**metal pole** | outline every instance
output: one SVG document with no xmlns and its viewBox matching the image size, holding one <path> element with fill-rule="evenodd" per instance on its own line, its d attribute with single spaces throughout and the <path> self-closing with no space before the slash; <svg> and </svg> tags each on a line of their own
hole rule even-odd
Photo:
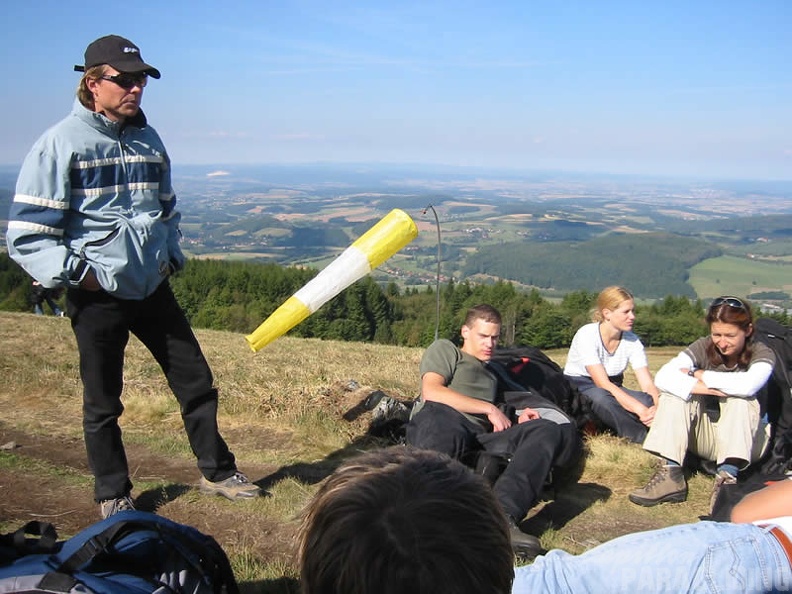
<svg viewBox="0 0 792 594">
<path fill-rule="evenodd" d="M 441 234 L 440 225 L 437 213 L 432 204 L 428 204 L 423 210 L 422 214 L 425 215 L 427 211 L 431 209 L 435 219 L 437 232 L 437 261 L 436 284 L 436 325 L 434 338 L 436 341 L 439 337 L 440 307 L 440 291 L 441 269 Z"/>
</svg>

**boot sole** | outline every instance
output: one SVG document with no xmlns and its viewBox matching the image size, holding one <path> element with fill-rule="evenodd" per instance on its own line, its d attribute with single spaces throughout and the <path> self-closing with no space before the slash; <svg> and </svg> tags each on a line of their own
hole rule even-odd
<svg viewBox="0 0 792 594">
<path fill-rule="evenodd" d="M 668 494 L 656 499 L 649 499 L 640 497 L 633 494 L 628 494 L 628 499 L 635 504 L 646 507 L 651 507 L 663 503 L 680 503 L 685 501 L 687 496 L 687 491 L 681 491 Z"/>
</svg>

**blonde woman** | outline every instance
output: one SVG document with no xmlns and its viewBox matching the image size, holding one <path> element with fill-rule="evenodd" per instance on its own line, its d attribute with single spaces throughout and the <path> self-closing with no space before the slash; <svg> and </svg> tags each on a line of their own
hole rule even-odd
<svg viewBox="0 0 792 594">
<path fill-rule="evenodd" d="M 659 395 L 650 372 L 644 348 L 639 338 L 632 331 L 635 316 L 633 295 L 625 287 L 611 286 L 601 291 L 597 299 L 596 308 L 592 310 L 592 322 L 581 327 L 574 336 L 563 373 L 571 383 L 576 386 L 598 420 L 618 435 L 636 443 L 642 443 L 653 420 Z M 628 389 L 623 386 L 623 375 L 628 365 L 632 367 L 640 387 L 640 391 Z"/>
</svg>

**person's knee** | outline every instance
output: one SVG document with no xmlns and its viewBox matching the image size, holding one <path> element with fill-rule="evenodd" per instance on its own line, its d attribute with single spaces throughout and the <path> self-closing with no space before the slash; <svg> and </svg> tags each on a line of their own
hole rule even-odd
<svg viewBox="0 0 792 594">
<path fill-rule="evenodd" d="M 758 416 L 759 406 L 755 398 L 747 398 L 732 397 L 723 399 L 720 403 L 721 416 L 728 415 L 742 415 L 745 419 L 750 419 L 752 415 Z"/>
<path fill-rule="evenodd" d="M 468 437 L 467 433 L 457 418 L 448 415 L 444 405 L 430 406 L 437 403 L 425 403 L 423 409 L 416 414 L 408 423 L 405 429 L 407 444 L 417 448 L 432 450 L 443 453 L 458 459 L 467 448 Z"/>
<path fill-rule="evenodd" d="M 659 418 L 677 418 L 681 419 L 692 416 L 696 409 L 693 401 L 686 401 L 679 397 L 666 393 L 661 392 L 660 396 L 658 400 L 657 409 L 655 415 L 655 421 Z"/>
<path fill-rule="evenodd" d="M 544 419 L 537 419 L 511 427 L 509 431 L 516 429 L 521 435 L 518 441 L 517 450 L 527 450 L 540 448 L 550 450 L 560 450 L 565 442 L 565 438 L 562 426 L 554 422 Z"/>
<path fill-rule="evenodd" d="M 117 405 L 100 406 L 88 408 L 84 408 L 83 417 L 83 425 L 84 429 L 92 432 L 101 430 L 110 427 L 118 426 L 118 420 L 123 412 L 123 407 L 120 403 Z"/>
<path fill-rule="evenodd" d="M 611 393 L 603 388 L 594 387 L 582 392 L 583 395 L 593 407 L 609 407 L 616 400 Z"/>
</svg>

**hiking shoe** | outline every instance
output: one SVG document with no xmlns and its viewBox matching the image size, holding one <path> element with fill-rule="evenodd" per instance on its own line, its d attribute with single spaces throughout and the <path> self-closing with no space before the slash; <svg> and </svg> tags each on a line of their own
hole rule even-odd
<svg viewBox="0 0 792 594">
<path fill-rule="evenodd" d="M 517 559 L 522 562 L 531 561 L 537 556 L 545 552 L 538 538 L 522 531 L 513 517 L 508 516 L 507 519 L 509 534 L 511 541 L 512 548 Z"/>
<path fill-rule="evenodd" d="M 628 497 L 631 502 L 638 505 L 649 507 L 665 502 L 685 502 L 688 490 L 684 475 L 683 467 L 674 465 L 661 464 L 650 480 L 645 486 L 630 493 Z"/>
<path fill-rule="evenodd" d="M 720 470 L 716 474 L 711 493 L 710 500 L 710 514 L 711 516 L 720 490 L 723 485 L 737 484 L 737 478 L 724 470 Z"/>
<path fill-rule="evenodd" d="M 391 397 L 387 396 L 382 396 L 372 411 L 372 417 L 371 424 L 383 424 L 391 420 L 397 420 L 405 423 L 409 421 L 410 411 L 406 405 Z"/>
<path fill-rule="evenodd" d="M 103 519 L 105 519 L 121 511 L 130 510 L 136 510 L 132 500 L 129 496 L 122 497 L 106 500 L 100 502 L 100 512 Z"/>
<path fill-rule="evenodd" d="M 258 497 L 261 493 L 261 489 L 250 481 L 243 473 L 237 471 L 230 477 L 222 481 L 212 482 L 202 476 L 200 480 L 200 491 L 205 494 L 220 495 L 232 500 Z"/>
</svg>

